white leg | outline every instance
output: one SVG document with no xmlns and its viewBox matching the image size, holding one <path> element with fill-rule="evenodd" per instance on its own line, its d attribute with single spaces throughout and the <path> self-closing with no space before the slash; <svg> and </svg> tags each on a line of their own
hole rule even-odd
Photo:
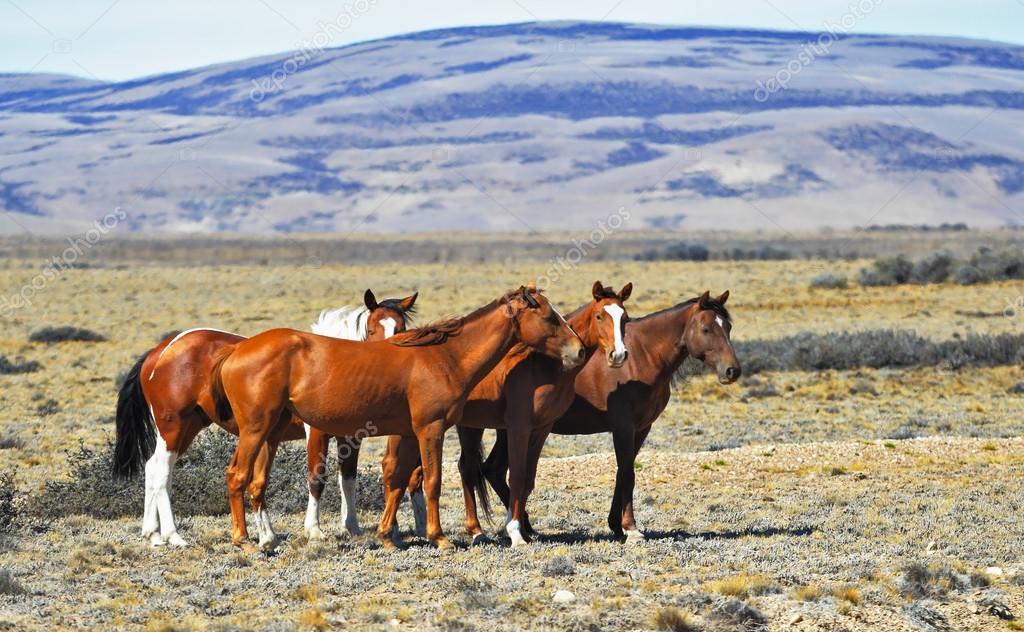
<svg viewBox="0 0 1024 632">
<path fill-rule="evenodd" d="M 344 531 L 351 535 L 359 535 L 363 532 L 359 524 L 356 508 L 357 490 L 357 480 L 356 476 L 348 477 L 344 477 L 339 471 L 338 476 L 338 481 L 342 497 L 342 512 L 341 517 Z"/>
<path fill-rule="evenodd" d="M 153 468 L 155 501 L 160 523 L 160 533 L 158 537 L 155 533 L 151 536 L 151 544 L 158 546 L 168 543 L 177 546 L 188 546 L 186 542 L 177 534 L 169 492 L 171 477 L 171 472 L 177 457 L 176 453 L 168 451 L 166 444 L 162 437 L 158 437 L 154 454 L 155 463 Z"/>
<path fill-rule="evenodd" d="M 642 542 L 646 539 L 644 533 L 637 528 L 635 529 L 627 530 L 625 531 L 626 539 L 626 544 L 637 544 Z"/>
<path fill-rule="evenodd" d="M 264 550 L 268 550 L 273 548 L 277 541 L 277 537 L 272 526 L 269 512 L 264 505 L 255 518 L 259 533 L 259 547 Z"/>
<path fill-rule="evenodd" d="M 520 530 L 520 524 L 518 520 L 510 520 L 506 526 L 506 531 L 511 540 L 511 546 L 514 547 L 526 546 L 528 544 L 522 536 Z"/>
<path fill-rule="evenodd" d="M 410 501 L 414 517 L 416 534 L 421 537 L 426 537 L 426 517 L 427 513 L 426 506 L 425 497 L 422 489 L 418 489 L 410 495 Z"/>
<path fill-rule="evenodd" d="M 308 538 L 312 540 L 323 540 L 327 538 L 320 528 L 318 517 L 319 511 L 318 502 L 310 493 L 308 497 L 307 509 L 304 524 L 304 529 Z"/>
<path fill-rule="evenodd" d="M 159 529 L 159 522 L 156 508 L 154 482 L 155 454 L 147 460 L 145 467 L 145 492 L 144 509 L 142 525 L 142 538 L 149 540 Z"/>
</svg>

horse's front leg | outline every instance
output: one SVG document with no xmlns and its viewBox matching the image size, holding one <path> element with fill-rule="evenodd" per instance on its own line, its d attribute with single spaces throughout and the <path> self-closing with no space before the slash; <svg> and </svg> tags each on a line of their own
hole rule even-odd
<svg viewBox="0 0 1024 632">
<path fill-rule="evenodd" d="M 439 549 L 450 549 L 454 546 L 443 534 L 440 520 L 439 503 L 441 488 L 441 473 L 445 424 L 444 419 L 437 419 L 423 426 L 417 435 L 424 478 L 424 487 L 427 509 L 427 539 Z"/>
<path fill-rule="evenodd" d="M 643 541 L 645 536 L 638 526 L 635 519 L 633 498 L 635 487 L 635 466 L 636 458 L 650 430 L 650 426 L 634 434 L 632 463 L 630 465 L 630 471 L 634 473 L 634 484 L 623 490 L 621 501 L 622 505 L 622 528 L 626 536 L 627 543 Z"/>
<path fill-rule="evenodd" d="M 635 474 L 633 465 L 635 452 L 634 447 L 634 433 L 632 427 L 619 427 L 613 426 L 613 441 L 615 452 L 617 469 L 612 503 L 608 518 L 608 526 L 618 538 L 624 538 L 624 515 L 623 510 L 627 500 L 632 505 L 632 495 L 635 482 Z"/>
</svg>

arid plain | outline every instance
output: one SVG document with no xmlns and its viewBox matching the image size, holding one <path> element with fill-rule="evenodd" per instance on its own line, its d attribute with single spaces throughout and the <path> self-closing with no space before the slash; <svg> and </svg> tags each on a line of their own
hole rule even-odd
<svg viewBox="0 0 1024 632">
<path fill-rule="evenodd" d="M 368 286 L 380 297 L 420 293 L 418 322 L 465 313 L 525 281 L 545 276 L 547 295 L 566 312 L 585 301 L 593 281 L 636 287 L 627 307 L 633 318 L 677 303 L 706 290 L 731 292 L 734 343 L 780 340 L 804 332 L 821 334 L 887 329 L 912 331 L 933 341 L 1022 331 L 1021 281 L 865 287 L 855 281 L 868 260 L 676 261 L 597 260 L 589 258 L 551 274 L 548 260 L 347 265 L 327 262 L 196 265 L 152 261 L 145 265 L 104 260 L 102 243 L 84 259 L 90 266 L 64 270 L 33 295 L 31 304 L 0 319 L 0 354 L 11 364 L 38 362 L 38 371 L 0 375 L 0 473 L 14 473 L 13 523 L 0 536 L 0 625 L 18 629 L 82 626 L 181 629 L 441 628 L 884 630 L 1021 629 L 1024 618 L 1024 483 L 1024 370 L 1018 363 L 998 366 L 949 365 L 760 372 L 725 387 L 703 373 L 683 378 L 636 463 L 638 518 L 650 539 L 628 547 L 610 538 L 605 522 L 614 476 L 614 459 L 608 435 L 549 438 L 530 510 L 541 539 L 524 549 L 491 546 L 438 553 L 408 531 L 406 551 L 382 551 L 371 534 L 337 539 L 337 488 L 328 488 L 327 543 L 308 542 L 302 534 L 301 446 L 284 449 L 273 476 L 283 481 L 269 500 L 284 542 L 274 555 L 246 555 L 230 545 L 228 516 L 192 508 L 185 494 L 174 498 L 190 549 L 150 548 L 139 535 L 140 508 L 110 507 L 107 490 L 73 478 L 110 450 L 117 377 L 166 332 L 201 325 L 251 334 L 273 327 L 307 328 L 322 308 L 357 303 Z M 441 520 L 449 535 L 465 546 L 454 433 L 448 433 Z M 195 458 L 181 465 L 207 480 L 214 506 L 223 490 L 223 464 L 206 455 L 224 452 L 224 433 L 214 427 L 194 446 Z M 10 256 L 0 261 L 3 292 L 13 294 L 39 274 L 40 258 Z M 108 338 L 101 342 L 29 343 L 29 334 L 47 325 L 85 327 Z M 382 440 L 372 440 L 362 460 L 365 529 L 375 524 L 374 493 Z M 811 288 L 811 280 L 825 272 L 849 277 L 847 289 Z M 572 602 L 555 603 L 557 590 L 573 592 Z M 73 500 L 57 508 L 49 493 Z"/>
</svg>

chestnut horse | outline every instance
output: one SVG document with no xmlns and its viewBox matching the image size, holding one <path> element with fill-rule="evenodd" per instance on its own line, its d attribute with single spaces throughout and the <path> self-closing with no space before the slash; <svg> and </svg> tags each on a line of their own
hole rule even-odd
<svg viewBox="0 0 1024 632">
<path fill-rule="evenodd" d="M 379 342 L 357 343 L 321 337 L 289 329 L 270 330 L 234 345 L 216 361 L 212 376 L 213 399 L 219 417 L 233 416 L 239 428 L 239 441 L 226 476 L 233 524 L 232 539 L 236 545 L 248 546 L 243 493 L 252 480 L 255 461 L 263 445 L 293 416 L 329 434 L 343 436 L 389 434 L 416 436 L 423 465 L 428 539 L 439 548 L 451 548 L 440 527 L 439 506 L 443 431 L 460 420 L 469 392 L 520 341 L 572 368 L 582 363 L 584 352 L 580 339 L 540 292 L 522 286 L 463 318 L 452 319 Z M 386 489 L 386 505 L 377 536 L 385 548 L 395 546 L 391 539 L 393 512 L 412 471 L 405 471 L 399 486 Z M 260 547 L 272 545 L 261 533 Z"/>
<path fill-rule="evenodd" d="M 520 346 L 512 349 L 471 393 L 457 428 L 462 446 L 462 455 L 459 462 L 466 510 L 466 529 L 475 545 L 486 540 L 478 519 L 474 489 L 480 492 L 482 505 L 487 513 L 486 491 L 480 472 L 480 444 L 484 428 L 506 429 L 511 504 L 505 527 L 514 547 L 527 544 L 519 529 L 520 520 L 524 519 L 527 500 L 534 487 L 537 466 L 544 443 L 554 422 L 568 409 L 574 398 L 573 382 L 583 365 L 566 372 L 549 358 Z M 628 317 L 623 304 L 631 294 L 632 284 L 626 284 L 618 293 L 596 281 L 591 289 L 592 300 L 566 317 L 571 328 L 580 335 L 588 360 L 599 348 L 604 352 L 594 362 L 614 368 L 620 367 L 629 357 L 623 338 Z M 398 462 L 403 458 L 415 458 L 415 452 L 407 447 L 403 448 L 393 436 L 382 464 L 385 482 L 399 471 L 407 470 L 409 465 Z"/>
<path fill-rule="evenodd" d="M 732 322 L 725 305 L 729 295 L 727 291 L 713 300 L 707 291 L 699 297 L 631 321 L 625 327 L 632 352 L 628 361 L 620 368 L 609 367 L 606 363 L 591 359 L 580 372 L 575 382 L 575 397 L 570 408 L 553 424 L 552 433 L 563 435 L 576 435 L 608 432 L 612 434 L 618 471 L 607 524 L 617 536 L 632 541 L 644 539 L 634 517 L 633 498 L 635 482 L 634 462 L 653 424 L 670 401 L 672 381 L 686 357 L 695 358 L 715 372 L 721 384 L 731 384 L 741 376 L 741 370 L 730 341 Z M 500 432 L 484 466 L 484 473 L 507 507 L 510 490 L 504 479 L 510 463 L 507 447 L 511 442 L 504 432 Z M 463 447 L 462 455 L 479 455 L 478 444 Z M 533 533 L 527 519 L 524 530 Z"/>
<path fill-rule="evenodd" d="M 172 468 L 178 457 L 186 451 L 200 430 L 214 422 L 237 436 L 237 427 L 232 420 L 217 418 L 209 392 L 209 379 L 214 357 L 224 349 L 245 339 L 239 335 L 214 329 L 192 329 L 166 338 L 135 362 L 119 392 L 116 417 L 117 437 L 114 458 L 114 475 L 119 478 L 133 478 L 145 464 L 146 488 L 142 533 L 155 546 L 163 545 L 186 546 L 187 542 L 177 533 L 169 493 Z M 313 328 L 316 333 L 354 339 L 382 339 L 393 331 L 404 331 L 408 314 L 413 311 L 416 295 L 401 299 L 388 299 L 378 304 L 372 292 L 368 289 L 364 296 L 365 307 L 324 311 Z M 251 489 L 254 506 L 262 506 L 265 482 L 278 441 L 307 438 L 300 422 L 286 427 L 261 456 L 257 479 Z M 322 490 L 324 464 L 314 457 L 309 459 L 311 506 Z M 327 437 L 317 431 L 309 433 L 308 440 L 317 448 L 309 453 L 325 457 Z M 261 529 L 270 522 L 267 516 L 258 522 Z M 345 498 L 353 505 L 354 499 Z"/>
</svg>

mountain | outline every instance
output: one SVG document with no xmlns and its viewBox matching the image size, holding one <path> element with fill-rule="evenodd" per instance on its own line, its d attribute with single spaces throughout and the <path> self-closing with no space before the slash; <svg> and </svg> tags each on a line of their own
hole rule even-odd
<svg viewBox="0 0 1024 632">
<path fill-rule="evenodd" d="M 336 48 L 314 49 L 111 83 L 51 75 L 0 75 L 0 230 L 68 230 L 123 208 L 121 231 L 387 231 L 568 229 L 588 233 L 616 214 L 625 228 L 794 230 L 874 224 L 963 222 L 980 226 L 1017 225 L 1024 215 L 1024 47 L 954 38 L 803 33 L 599 23 L 531 23 L 428 31 Z"/>
</svg>

